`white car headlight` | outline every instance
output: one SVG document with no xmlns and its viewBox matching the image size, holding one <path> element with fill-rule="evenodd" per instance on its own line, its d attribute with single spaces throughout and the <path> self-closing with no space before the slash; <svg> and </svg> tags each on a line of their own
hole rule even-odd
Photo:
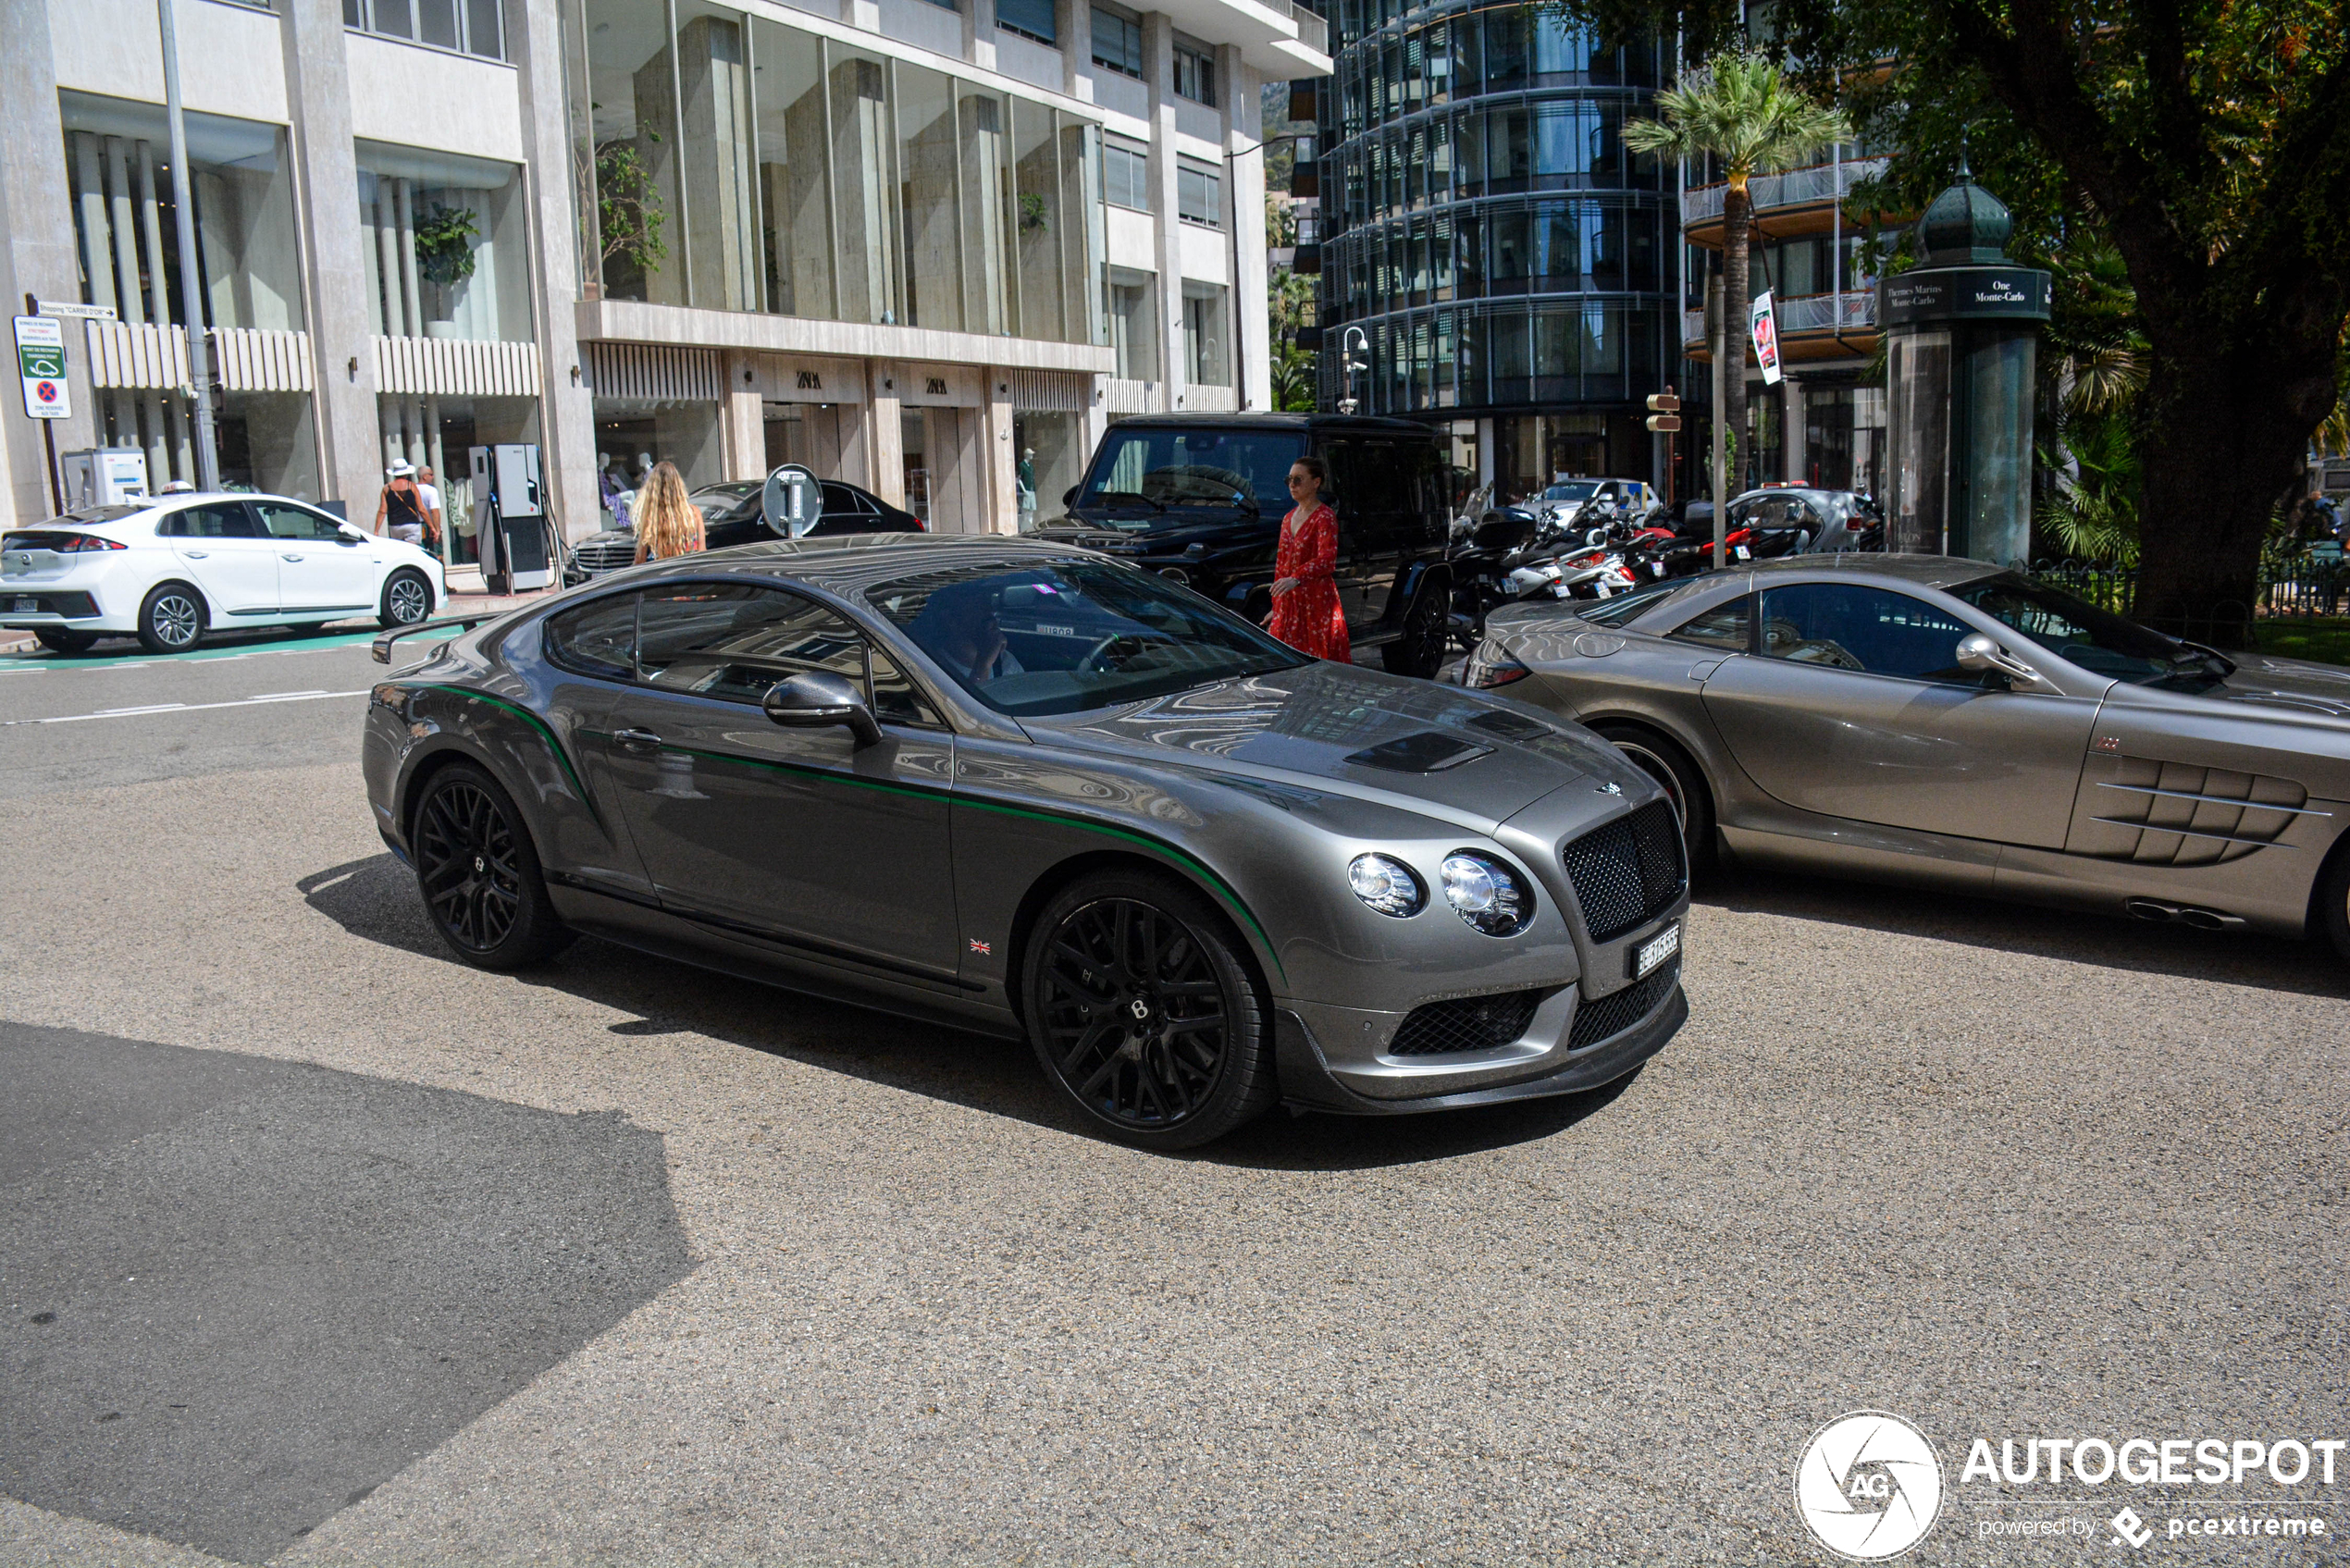
<svg viewBox="0 0 2350 1568">
<path fill-rule="evenodd" d="M 1445 898 L 1468 924 L 1485 934 L 1506 937 L 1523 929 L 1531 916 L 1533 902 L 1530 892 L 1517 874 L 1497 860 L 1478 854 L 1462 852 L 1447 857 L 1440 869 Z"/>
<path fill-rule="evenodd" d="M 1367 853 L 1355 857 L 1348 868 L 1348 883 L 1358 899 L 1376 911 L 1394 918 L 1405 918 L 1417 913 L 1426 902 L 1426 893 L 1416 876 L 1400 861 L 1382 854 Z"/>
</svg>

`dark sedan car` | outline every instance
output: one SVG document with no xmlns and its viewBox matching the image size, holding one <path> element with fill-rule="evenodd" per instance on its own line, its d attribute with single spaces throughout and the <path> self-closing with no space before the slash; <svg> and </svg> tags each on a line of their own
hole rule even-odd
<svg viewBox="0 0 2350 1568">
<path fill-rule="evenodd" d="M 1677 979 L 1687 874 L 1670 804 L 1649 776 L 1586 732 L 1502 698 L 1306 658 L 1180 586 L 1083 550 L 1008 537 L 898 536 L 770 543 L 638 568 L 491 622 L 374 690 L 363 753 L 367 787 L 384 840 L 414 868 L 430 920 L 459 957 L 495 969 L 546 958 L 578 931 L 740 975 L 1031 1042 L 1047 1073 L 1095 1127 L 1156 1148 L 1211 1140 L 1277 1102 L 1354 1114 L 1431 1110 L 1583 1090 L 1620 1076 L 1662 1046 L 1687 1016 Z"/>
<path fill-rule="evenodd" d="M 763 481 L 730 481 L 699 488 L 688 498 L 704 516 L 706 548 L 712 549 L 774 539 L 777 536 L 766 525 L 761 507 Z M 926 525 L 917 517 L 846 481 L 821 481 L 823 508 L 821 517 L 799 537 L 811 537 L 862 534 L 925 531 Z M 572 581 L 589 580 L 635 563 L 636 537 L 633 529 L 606 529 L 572 547 L 577 571 Z"/>
</svg>

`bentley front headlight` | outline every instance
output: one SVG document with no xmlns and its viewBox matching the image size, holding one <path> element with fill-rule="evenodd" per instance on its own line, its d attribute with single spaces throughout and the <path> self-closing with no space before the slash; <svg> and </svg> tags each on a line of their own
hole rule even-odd
<svg viewBox="0 0 2350 1568">
<path fill-rule="evenodd" d="M 1348 867 L 1349 887 L 1361 901 L 1376 911 L 1397 919 L 1417 914 L 1427 898 L 1417 877 L 1403 863 L 1386 855 L 1367 853 L 1356 857 Z"/>
<path fill-rule="evenodd" d="M 1519 875 L 1496 859 L 1465 851 L 1447 857 L 1440 869 L 1445 899 L 1468 924 L 1487 935 L 1508 936 L 1523 929 L 1531 917 L 1533 902 L 1530 891 Z"/>
</svg>

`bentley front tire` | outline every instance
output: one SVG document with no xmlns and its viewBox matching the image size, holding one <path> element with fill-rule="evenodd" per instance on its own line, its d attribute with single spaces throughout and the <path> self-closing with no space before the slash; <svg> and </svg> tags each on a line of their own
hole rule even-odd
<svg viewBox="0 0 2350 1568">
<path fill-rule="evenodd" d="M 1038 918 L 1023 957 L 1022 994 L 1029 1037 L 1046 1073 L 1091 1126 L 1129 1143 L 1168 1151 L 1195 1147 L 1225 1135 L 1269 1108 L 1278 1094 L 1270 1047 L 1271 1012 L 1239 939 L 1204 897 L 1171 878 L 1110 870 L 1083 877 L 1054 897 Z"/>
<path fill-rule="evenodd" d="M 570 944 L 574 934 L 554 917 L 532 841 L 510 796 L 482 768 L 461 762 L 433 774 L 414 812 L 410 839 L 414 870 L 429 920 L 444 942 L 464 962 L 489 970 L 513 970 L 545 960 Z"/>
</svg>

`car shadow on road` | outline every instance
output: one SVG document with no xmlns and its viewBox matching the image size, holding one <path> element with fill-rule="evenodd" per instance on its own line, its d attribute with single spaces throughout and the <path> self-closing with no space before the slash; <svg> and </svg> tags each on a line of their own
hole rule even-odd
<svg viewBox="0 0 2350 1568">
<path fill-rule="evenodd" d="M 1076 1137 L 1101 1142 L 1056 1095 L 1025 1043 L 922 1022 L 702 969 L 587 937 L 550 964 L 513 976 L 516 983 L 549 987 L 635 1016 L 608 1027 L 612 1034 L 632 1039 L 688 1032 Z M 1291 1116 L 1279 1110 L 1215 1144 L 1180 1156 L 1246 1167 L 1274 1169 L 1354 1169 L 1409 1165 L 1482 1152 L 1552 1136 L 1604 1108 L 1633 1079 L 1589 1093 L 1470 1110 L 1398 1117 Z M 312 872 L 295 883 L 309 906 L 356 936 L 431 959 L 457 965 L 427 921 L 408 868 L 388 853 Z"/>
<path fill-rule="evenodd" d="M 2327 997 L 2350 998 L 2350 970 L 2321 935 L 2302 943 L 2257 933 L 2220 932 L 1990 900 L 1938 891 L 1927 892 L 1783 873 L 1721 870 L 1698 883 L 1695 902 L 1741 913 L 1765 913 L 1833 923 L 1895 935 L 1954 942 L 1998 952 L 2059 958 L 2111 969 Z"/>
</svg>

